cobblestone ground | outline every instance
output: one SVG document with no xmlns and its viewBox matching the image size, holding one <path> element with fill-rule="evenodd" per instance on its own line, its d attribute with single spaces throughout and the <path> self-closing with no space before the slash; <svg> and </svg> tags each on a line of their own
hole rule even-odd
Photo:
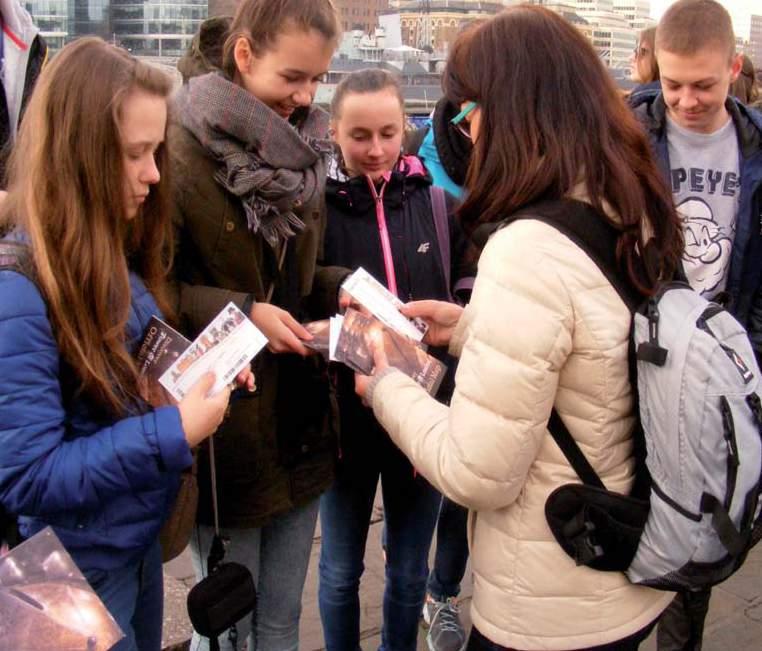
<svg viewBox="0 0 762 651">
<path fill-rule="evenodd" d="M 751 552 L 741 571 L 713 591 L 705 633 L 703 651 L 762 651 L 762 544 Z M 380 643 L 381 601 L 383 590 L 383 562 L 380 543 L 381 523 L 377 522 L 371 526 L 365 558 L 366 566 L 361 587 L 362 612 L 361 616 L 362 646 L 365 651 L 375 651 Z M 193 582 L 189 555 L 186 553 L 165 567 L 165 611 L 164 644 L 166 649 L 177 651 L 188 648 L 182 643 L 191 636 L 185 608 L 186 593 Z M 300 651 L 319 651 L 324 648 L 317 603 L 317 569 L 320 539 L 318 530 L 313 546 L 312 556 L 303 599 L 303 613 L 300 630 Z M 463 620 L 470 627 L 468 613 L 472 587 L 470 581 L 465 581 L 463 587 L 461 603 Z M 653 636 L 641 647 L 641 651 L 657 651 Z M 417 648 L 421 651 L 426 651 L 425 631 L 422 627 Z"/>
</svg>

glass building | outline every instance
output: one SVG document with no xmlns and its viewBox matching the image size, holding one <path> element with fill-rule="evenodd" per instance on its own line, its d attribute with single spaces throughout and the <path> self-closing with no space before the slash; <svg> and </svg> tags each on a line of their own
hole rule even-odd
<svg viewBox="0 0 762 651">
<path fill-rule="evenodd" d="M 52 50 L 60 49 L 69 37 L 69 13 L 68 0 L 28 0 L 23 3 L 24 8 L 31 14 L 42 35 Z"/>
<path fill-rule="evenodd" d="M 200 24 L 207 16 L 207 0 L 111 0 L 111 27 L 112 37 L 115 43 L 124 47 L 135 55 L 165 58 L 177 58 L 184 54 Z"/>
<path fill-rule="evenodd" d="M 109 7 L 109 0 L 68 0 L 69 34 L 68 41 L 80 36 L 93 35 L 99 36 L 107 40 L 111 39 Z"/>
</svg>

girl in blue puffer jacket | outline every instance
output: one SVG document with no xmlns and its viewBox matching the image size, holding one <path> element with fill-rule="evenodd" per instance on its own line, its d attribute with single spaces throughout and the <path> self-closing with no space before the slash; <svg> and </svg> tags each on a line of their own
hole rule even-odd
<svg viewBox="0 0 762 651">
<path fill-rule="evenodd" d="M 9 193 L 0 210 L 0 228 L 8 240 L 29 245 L 28 271 L 0 270 L 0 506 L 18 516 L 21 536 L 29 537 L 50 524 L 126 635 L 115 650 L 160 650 L 162 617 L 162 572 L 158 534 L 178 490 L 180 472 L 192 463 L 191 448 L 210 435 L 222 420 L 230 390 L 207 398 L 214 377 L 203 378 L 180 404 L 153 408 L 141 391 L 132 355 L 152 314 L 166 313 L 164 275 L 169 258 L 167 197 L 165 132 L 170 81 L 159 71 L 96 38 L 83 38 L 64 48 L 42 74 L 25 115 L 11 163 Z"/>
</svg>

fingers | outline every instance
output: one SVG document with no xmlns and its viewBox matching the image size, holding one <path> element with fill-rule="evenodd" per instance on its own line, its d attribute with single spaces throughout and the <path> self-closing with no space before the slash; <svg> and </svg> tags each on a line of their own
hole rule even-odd
<svg viewBox="0 0 762 651">
<path fill-rule="evenodd" d="M 310 351 L 302 344 L 300 340 L 292 331 L 283 326 L 276 335 L 270 339 L 268 347 L 273 353 L 285 353 L 292 352 L 304 356 L 308 355 Z"/>
<path fill-rule="evenodd" d="M 281 321 L 295 336 L 302 340 L 310 341 L 315 337 L 301 324 L 292 317 L 290 313 L 283 311 L 283 313 Z"/>
</svg>

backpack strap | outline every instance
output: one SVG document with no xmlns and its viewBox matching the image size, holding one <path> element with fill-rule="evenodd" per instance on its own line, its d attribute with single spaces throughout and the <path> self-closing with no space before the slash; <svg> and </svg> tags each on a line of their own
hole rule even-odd
<svg viewBox="0 0 762 651">
<path fill-rule="evenodd" d="M 35 284 L 37 284 L 35 272 L 30 249 L 27 244 L 5 240 L 0 242 L 0 270 L 8 270 L 16 272 L 26 277 Z"/>
<path fill-rule="evenodd" d="M 552 226 L 561 232 L 579 246 L 597 266 L 620 296 L 630 311 L 634 313 L 645 298 L 632 284 L 620 268 L 616 254 L 618 240 L 621 233 L 609 220 L 588 203 L 570 199 L 543 201 L 526 207 L 502 222 L 501 227 L 520 219 L 534 219 Z"/>
<path fill-rule="evenodd" d="M 598 267 L 621 298 L 631 313 L 635 312 L 644 298 L 619 268 L 616 255 L 617 244 L 620 233 L 606 218 L 598 213 L 590 204 L 574 200 L 564 199 L 543 201 L 524 208 L 501 223 L 501 227 L 522 219 L 534 219 L 552 226 L 561 232 L 581 248 Z M 548 429 L 567 460 L 584 484 L 605 490 L 604 484 L 589 462 L 554 407 L 548 423 Z M 634 371 L 630 368 L 630 378 L 635 379 Z"/>
<path fill-rule="evenodd" d="M 432 185 L 429 187 L 432 210 L 432 213 L 443 270 L 448 296 L 451 296 L 451 248 L 449 227 L 445 193 L 443 189 L 437 186 Z"/>
</svg>

